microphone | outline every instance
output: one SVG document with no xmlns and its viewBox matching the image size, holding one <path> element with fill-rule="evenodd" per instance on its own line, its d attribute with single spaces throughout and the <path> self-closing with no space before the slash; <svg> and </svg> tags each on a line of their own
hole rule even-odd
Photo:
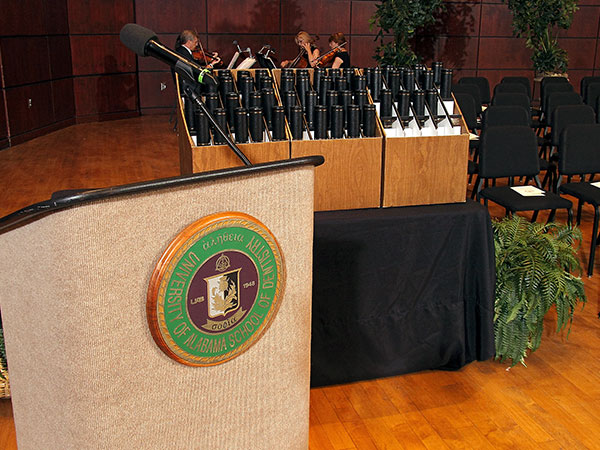
<svg viewBox="0 0 600 450">
<path fill-rule="evenodd" d="M 189 81 L 203 83 L 203 77 L 208 74 L 208 70 L 188 60 L 161 44 L 153 31 L 139 25 L 132 23 L 125 24 L 120 32 L 120 40 L 126 47 L 133 51 L 139 56 L 152 56 L 169 65 L 180 75 L 184 77 Z"/>
</svg>

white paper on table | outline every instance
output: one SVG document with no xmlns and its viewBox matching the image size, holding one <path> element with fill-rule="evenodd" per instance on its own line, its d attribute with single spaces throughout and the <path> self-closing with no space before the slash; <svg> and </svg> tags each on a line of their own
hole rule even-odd
<svg viewBox="0 0 600 450">
<path fill-rule="evenodd" d="M 510 188 L 512 189 L 518 193 L 523 196 L 544 196 L 546 192 L 534 186 L 528 185 L 524 185 L 526 186 L 514 186 Z"/>
<path fill-rule="evenodd" d="M 596 187 L 599 188 L 600 188 L 600 181 L 596 182 L 589 183 L 591 184 L 591 185 Z"/>
</svg>

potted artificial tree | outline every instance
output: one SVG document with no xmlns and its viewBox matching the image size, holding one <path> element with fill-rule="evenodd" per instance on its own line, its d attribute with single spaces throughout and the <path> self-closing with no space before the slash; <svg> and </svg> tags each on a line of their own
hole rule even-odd
<svg viewBox="0 0 600 450">
<path fill-rule="evenodd" d="M 570 331 L 575 308 L 579 302 L 586 303 L 583 281 L 578 275 L 581 271 L 581 265 L 577 253 L 578 245 L 581 241 L 580 229 L 554 223 L 545 224 L 531 223 L 515 215 L 500 221 L 493 221 L 494 241 L 496 264 L 495 308 L 494 321 L 496 359 L 503 361 L 510 359 L 512 363 L 511 367 L 519 363 L 523 364 L 528 351 L 534 352 L 540 345 L 542 334 L 544 317 L 551 307 L 555 306 L 557 319 L 557 332 L 566 329 Z"/>
<path fill-rule="evenodd" d="M 443 6 L 443 0 L 415 0 L 411 1 L 399 0 L 382 0 L 377 6 L 377 10 L 370 20 L 371 27 L 378 27 L 379 31 L 375 39 L 381 43 L 376 49 L 376 60 L 383 65 L 391 65 L 399 67 L 414 65 L 417 61 L 417 57 L 410 44 L 411 38 L 413 38 L 417 29 L 435 21 L 434 13 Z M 392 40 L 388 41 L 391 36 Z"/>
<path fill-rule="evenodd" d="M 558 45 L 558 36 L 560 29 L 569 29 L 573 20 L 573 16 L 577 8 L 577 0 L 502 0 L 507 3 L 513 15 L 513 32 L 518 37 L 524 37 L 527 48 L 532 49 L 532 61 L 537 77 L 565 75 L 568 67 L 568 53 Z"/>
</svg>

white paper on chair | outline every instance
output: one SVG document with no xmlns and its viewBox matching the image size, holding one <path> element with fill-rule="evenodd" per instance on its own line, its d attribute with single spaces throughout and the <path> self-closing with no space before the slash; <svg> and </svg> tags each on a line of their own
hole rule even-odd
<svg viewBox="0 0 600 450">
<path fill-rule="evenodd" d="M 512 189 L 518 193 L 523 196 L 543 196 L 545 195 L 545 191 L 538 188 L 534 186 L 528 185 L 524 185 L 526 186 L 514 186 L 510 188 Z"/>
<path fill-rule="evenodd" d="M 591 185 L 596 187 L 599 188 L 600 188 L 600 181 L 596 182 L 589 183 L 591 184 Z"/>
</svg>

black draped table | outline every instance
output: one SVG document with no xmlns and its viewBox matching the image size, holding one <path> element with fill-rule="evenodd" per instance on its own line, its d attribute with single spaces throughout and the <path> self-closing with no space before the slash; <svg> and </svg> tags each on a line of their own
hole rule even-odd
<svg viewBox="0 0 600 450">
<path fill-rule="evenodd" d="M 321 212 L 315 214 L 311 386 L 321 386 L 390 376 L 427 369 L 457 369 L 474 360 L 484 360 L 494 356 L 493 316 L 495 272 L 493 237 L 488 210 L 478 203 L 470 201 L 463 204 Z"/>
</svg>

